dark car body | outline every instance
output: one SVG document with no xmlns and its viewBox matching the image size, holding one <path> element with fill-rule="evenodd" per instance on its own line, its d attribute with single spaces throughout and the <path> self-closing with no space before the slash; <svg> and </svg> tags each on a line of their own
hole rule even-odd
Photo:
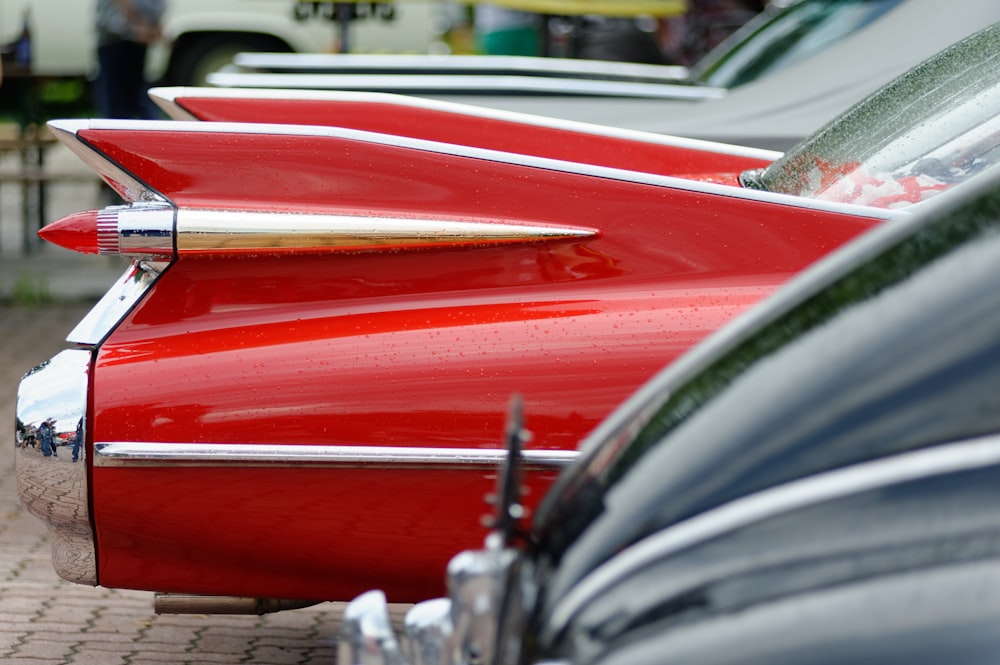
<svg viewBox="0 0 1000 665">
<path fill-rule="evenodd" d="M 653 391 L 667 400 L 633 402 L 627 416 L 589 440 L 586 458 L 549 498 L 539 517 L 535 558 L 543 599 L 529 630 L 535 655 L 567 657 L 575 662 L 655 662 L 664 653 L 695 657 L 690 650 L 715 645 L 704 662 L 798 662 L 856 662 L 853 658 L 937 657 L 949 662 L 997 643 L 994 630 L 1000 598 L 988 589 L 1000 570 L 997 545 L 1000 414 L 992 398 L 1000 379 L 1000 319 L 993 293 L 1000 275 L 1000 197 L 995 188 L 901 232 L 876 234 L 833 262 L 856 265 L 803 280 L 773 307 L 742 323 L 742 335 L 729 331 L 661 377 Z M 622 427 L 639 428 L 620 446 Z M 913 603 L 926 593 L 928 608 Z"/>
<path fill-rule="evenodd" d="M 1000 171 L 992 170 L 973 190 L 941 196 L 929 214 L 904 225 L 879 228 L 836 254 L 687 355 L 641 390 L 584 443 L 582 459 L 563 475 L 543 502 L 533 526 L 507 542 L 522 541 L 520 553 L 489 540 L 487 548 L 452 560 L 452 609 L 436 610 L 456 632 L 443 631 L 447 662 L 535 663 L 990 663 L 1000 649 L 1000 413 L 994 396 L 1000 381 Z M 436 607 L 424 604 L 413 609 L 403 650 L 419 663 L 429 632 L 417 619 Z M 354 622 L 373 600 L 366 594 L 349 609 L 342 654 L 349 659 L 360 631 Z M 475 596 L 490 612 L 472 611 Z"/>
</svg>

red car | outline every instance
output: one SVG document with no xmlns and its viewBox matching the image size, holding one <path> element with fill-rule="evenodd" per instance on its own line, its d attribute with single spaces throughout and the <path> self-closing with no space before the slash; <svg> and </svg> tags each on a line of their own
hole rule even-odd
<svg viewBox="0 0 1000 665">
<path fill-rule="evenodd" d="M 935 97 L 952 116 L 937 117 L 938 103 L 927 102 L 905 123 L 859 123 L 857 110 L 787 155 L 734 147 L 386 97 L 365 101 L 348 94 L 321 107 L 343 126 L 209 122 L 58 121 L 51 128 L 129 203 L 75 214 L 43 229 L 44 238 L 79 251 L 124 254 L 135 259 L 129 271 L 67 339 L 74 347 L 25 375 L 18 397 L 18 427 L 26 431 L 51 417 L 55 433 L 79 430 L 72 455 L 46 456 L 46 445 L 18 447 L 17 464 L 22 501 L 50 524 L 58 574 L 76 582 L 174 593 L 302 601 L 346 599 L 376 583 L 398 602 L 439 594 L 448 555 L 480 542 L 485 530 L 474 529 L 503 457 L 503 413 L 512 394 L 522 395 L 534 438 L 527 446 L 526 483 L 536 501 L 593 426 L 654 372 L 807 265 L 875 224 L 909 215 L 896 209 L 952 186 L 979 169 L 966 139 L 989 140 L 998 108 L 962 104 L 961 89 Z M 232 109 L 247 105 L 269 118 L 259 99 L 226 99 Z M 936 71 L 916 70 L 917 79 L 945 89 Z M 890 86 L 884 94 L 901 103 L 911 91 Z M 196 597 L 185 608 L 206 611 Z"/>
</svg>

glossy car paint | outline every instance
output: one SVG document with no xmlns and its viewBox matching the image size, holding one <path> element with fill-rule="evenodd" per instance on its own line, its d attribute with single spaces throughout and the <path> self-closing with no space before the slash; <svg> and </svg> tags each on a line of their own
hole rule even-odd
<svg viewBox="0 0 1000 665">
<path fill-rule="evenodd" d="M 596 231 L 585 238 L 533 242 L 522 245 L 305 255 L 179 254 L 140 303 L 98 348 L 93 374 L 90 443 L 236 444 L 430 447 L 440 449 L 496 448 L 501 444 L 503 408 L 512 393 L 524 395 L 535 450 L 567 450 L 651 373 L 801 268 L 890 214 L 679 179 L 334 129 L 206 123 L 93 123 L 76 132 L 79 140 L 183 210 L 288 211 L 381 215 L 557 223 Z M 455 531 L 453 524 L 475 524 L 495 480 L 492 465 L 417 469 L 386 458 L 383 463 L 157 462 L 108 463 L 93 454 L 92 491 L 101 585 L 193 593 L 343 599 L 378 582 L 399 602 L 440 594 L 445 560 L 454 550 L 479 543 L 484 530 Z M 736 171 L 765 162 L 719 150 L 710 158 L 712 170 Z M 536 469 L 526 479 L 538 497 L 555 473 Z"/>
<path fill-rule="evenodd" d="M 997 581 L 1000 550 L 997 546 L 1000 467 L 1000 440 L 995 436 L 877 462 L 798 484 L 798 496 L 783 492 L 789 505 L 676 549 L 622 579 L 576 617 L 558 653 L 573 663 L 660 663 L 665 652 L 680 660 L 719 663 L 838 663 L 989 662 L 1000 645 L 994 626 L 1000 614 L 1000 597 L 983 590 Z M 637 608 L 656 608 L 661 614 L 627 623 Z M 845 491 L 831 494 L 830 485 L 841 484 Z"/>
<path fill-rule="evenodd" d="M 911 591 L 940 575 L 960 575 L 977 560 L 995 559 L 997 438 L 1000 422 L 991 394 L 1000 377 L 1000 328 L 994 284 L 1000 276 L 997 233 L 1000 172 L 995 168 L 976 194 L 961 199 L 952 192 L 938 200 L 936 214 L 909 225 L 878 229 L 799 280 L 779 298 L 728 328 L 658 377 L 583 445 L 585 457 L 547 498 L 537 523 L 543 604 L 528 644 L 541 646 L 531 657 L 589 661 L 598 651 L 622 649 L 608 662 L 644 662 L 676 644 L 680 654 L 704 631 L 726 635 L 727 626 L 767 615 L 777 605 L 802 607 L 828 595 L 855 594 L 854 608 L 866 597 L 880 607 L 888 577 L 913 574 Z M 981 646 L 985 623 L 968 609 L 976 602 L 961 587 L 932 612 L 867 610 L 874 641 L 862 646 L 848 639 L 838 643 L 845 654 L 929 631 L 940 640 L 953 617 L 975 641 L 957 640 L 954 651 Z M 921 473 L 942 475 L 849 493 L 841 481 L 826 484 L 827 500 L 794 503 L 796 486 L 808 491 L 810 478 L 846 478 L 874 463 L 887 468 L 909 458 Z M 828 641 L 838 622 L 818 620 L 776 643 L 751 639 L 755 649 L 781 651 L 785 646 Z M 747 510 L 782 492 L 786 502 L 770 500 L 771 511 L 749 520 Z M 958 618 L 942 610 L 953 602 L 964 609 Z M 823 646 L 830 662 L 850 662 Z M 735 655 L 720 647 L 719 663 Z M 835 616 L 850 604 L 830 604 Z"/>
<path fill-rule="evenodd" d="M 716 144 L 670 136 L 660 136 L 607 127 L 404 96 L 378 93 L 290 90 L 187 88 L 158 88 L 150 91 L 151 98 L 173 119 L 219 122 L 257 122 L 302 125 L 334 126 L 448 143 L 651 173 L 703 178 L 712 173 L 730 174 L 761 160 L 774 160 L 779 154 L 761 150 Z"/>
</svg>

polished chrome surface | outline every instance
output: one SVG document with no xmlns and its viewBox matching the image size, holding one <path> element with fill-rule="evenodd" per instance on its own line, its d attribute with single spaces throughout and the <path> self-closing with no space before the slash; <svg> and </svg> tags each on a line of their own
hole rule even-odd
<svg viewBox="0 0 1000 665">
<path fill-rule="evenodd" d="M 67 338 L 69 342 L 82 345 L 95 346 L 105 338 L 150 288 L 166 264 L 142 262 L 134 262 L 127 269 L 122 276 L 105 294 L 101 299 L 71 332 Z"/>
<path fill-rule="evenodd" d="M 453 642 L 453 624 L 451 618 L 452 603 L 449 599 L 439 598 L 415 604 L 407 613 L 404 620 L 404 631 L 402 637 L 402 650 L 407 662 L 413 665 L 442 665 L 449 662 L 450 655 L 449 647 Z"/>
<path fill-rule="evenodd" d="M 514 243 L 593 236 L 596 230 L 565 226 L 477 222 L 448 220 L 314 214 L 274 213 L 222 210 L 181 209 L 177 217 L 177 251 L 185 253 L 229 251 L 258 253 L 265 250 L 292 251 L 347 250 L 412 247 L 446 244 Z"/>
<path fill-rule="evenodd" d="M 176 208 L 163 202 L 137 202 L 129 205 L 109 206 L 97 212 L 97 245 L 99 254 L 133 256 L 139 258 L 147 258 L 172 259 L 175 253 L 174 236 Z"/>
<path fill-rule="evenodd" d="M 137 202 L 132 205 L 106 209 L 115 213 L 117 237 L 117 251 L 111 252 L 127 256 L 154 259 L 171 259 L 175 253 L 174 235 L 176 210 L 173 206 L 160 202 L 149 203 Z"/>
<path fill-rule="evenodd" d="M 434 466 L 457 467 L 492 467 L 506 462 L 507 451 L 503 449 L 473 449 L 372 446 L 186 443 L 130 442 L 96 442 L 95 446 L 94 466 L 119 466 L 140 464 L 166 466 L 188 464 L 201 466 L 208 465 L 240 466 L 265 462 L 269 467 L 277 464 L 339 466 Z M 562 468 L 577 458 L 577 451 L 555 450 L 524 450 L 525 468 Z"/>
<path fill-rule="evenodd" d="M 485 549 L 461 552 L 450 561 L 447 570 L 448 591 L 452 606 L 451 613 L 454 625 L 453 646 L 453 658 L 459 663 L 493 663 L 495 657 L 502 604 L 507 587 L 508 573 L 517 557 L 516 550 L 502 547 L 502 536 L 495 532 L 487 536 Z"/>
<path fill-rule="evenodd" d="M 345 613 L 338 653 L 338 663 L 399 665 L 482 665 L 494 663 L 502 606 L 511 570 L 518 557 L 516 550 L 502 547 L 503 536 L 496 531 L 487 537 L 484 549 L 461 552 L 449 562 L 447 574 L 449 598 L 426 601 L 415 606 L 408 612 L 404 621 L 404 637 L 401 648 L 393 633 L 384 594 L 380 591 L 369 591 L 359 596 L 349 604 Z"/>
<path fill-rule="evenodd" d="M 21 501 L 27 510 L 44 521 L 49 531 L 54 569 L 61 578 L 77 583 L 95 585 L 97 580 L 95 543 L 90 524 L 87 479 L 86 448 L 84 440 L 88 382 L 91 354 L 86 348 L 64 351 L 26 373 L 19 386 L 16 409 L 15 459 L 18 490 Z"/>
<path fill-rule="evenodd" d="M 341 634 L 338 643 L 337 663 L 355 665 L 404 665 L 404 660 L 389 617 L 385 595 L 380 591 L 369 591 L 355 598 L 346 608 L 341 627 Z"/>
</svg>

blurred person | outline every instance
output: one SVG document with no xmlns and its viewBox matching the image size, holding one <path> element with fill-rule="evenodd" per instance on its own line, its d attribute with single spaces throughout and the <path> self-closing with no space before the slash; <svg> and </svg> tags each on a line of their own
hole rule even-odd
<svg viewBox="0 0 1000 665">
<path fill-rule="evenodd" d="M 96 14 L 98 74 L 95 83 L 95 104 L 98 116 L 121 119 L 140 118 L 149 119 L 157 116 L 146 94 L 145 66 L 148 46 L 161 38 L 161 21 L 166 8 L 166 0 L 98 0 Z"/>
</svg>

